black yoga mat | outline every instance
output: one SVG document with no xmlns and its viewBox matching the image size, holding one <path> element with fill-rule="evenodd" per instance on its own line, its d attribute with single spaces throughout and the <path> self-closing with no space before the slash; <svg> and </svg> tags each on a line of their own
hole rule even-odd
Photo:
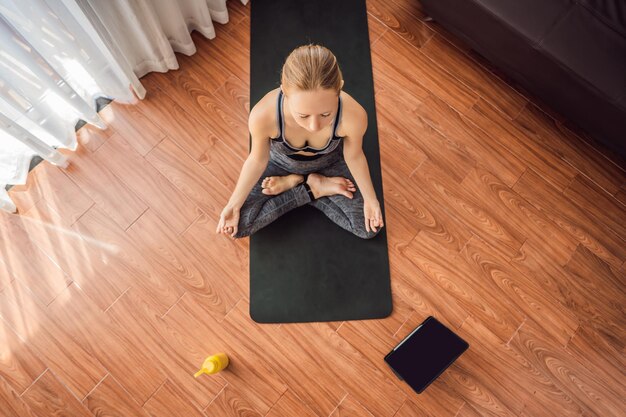
<svg viewBox="0 0 626 417">
<path fill-rule="evenodd" d="M 382 318 L 388 316 L 392 309 L 386 227 L 374 239 L 364 240 L 342 229 L 313 207 L 307 205 L 291 211 L 250 237 L 250 313 L 253 320 L 264 323 L 330 321 Z M 329 48 L 336 56 L 345 80 L 344 90 L 365 108 L 368 114 L 368 128 L 363 140 L 372 179 L 381 206 L 383 197 L 370 50 L 365 0 L 252 0 L 251 5 L 251 83 L 250 102 L 252 107 L 269 91 L 280 86 L 280 72 L 285 59 L 293 49 L 304 44 L 315 43 Z"/>
</svg>

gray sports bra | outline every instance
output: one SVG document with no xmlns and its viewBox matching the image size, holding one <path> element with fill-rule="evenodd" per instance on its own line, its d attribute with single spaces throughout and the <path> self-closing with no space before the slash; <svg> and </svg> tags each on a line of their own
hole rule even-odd
<svg viewBox="0 0 626 417">
<path fill-rule="evenodd" d="M 341 98 L 339 95 L 338 110 L 334 123 L 331 136 L 326 145 L 321 148 L 317 148 L 306 145 L 302 148 L 294 147 L 288 143 L 284 136 L 284 116 L 282 110 L 284 97 L 281 89 L 279 92 L 277 103 L 277 109 L 279 133 L 277 138 L 272 138 L 272 147 L 274 148 L 279 147 L 280 152 L 287 155 L 292 155 L 299 151 L 311 152 L 316 154 L 309 157 L 316 157 L 316 156 L 329 153 L 336 149 L 343 137 L 336 136 L 336 130 L 341 117 L 342 109 L 342 103 Z M 302 156 L 307 157 L 304 155 L 297 155 Z"/>
</svg>

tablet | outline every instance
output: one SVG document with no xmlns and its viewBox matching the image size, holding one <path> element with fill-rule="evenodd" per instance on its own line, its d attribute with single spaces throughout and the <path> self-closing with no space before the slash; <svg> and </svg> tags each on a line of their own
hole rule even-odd
<svg viewBox="0 0 626 417">
<path fill-rule="evenodd" d="M 430 316 L 414 330 L 389 353 L 384 358 L 387 363 L 398 377 L 406 382 L 415 392 L 420 393 L 446 369 L 468 348 L 469 344 L 433 317 Z"/>
</svg>

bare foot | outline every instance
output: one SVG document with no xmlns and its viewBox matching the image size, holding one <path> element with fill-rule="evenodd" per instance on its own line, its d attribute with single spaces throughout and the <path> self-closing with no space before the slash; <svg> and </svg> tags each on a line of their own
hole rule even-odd
<svg viewBox="0 0 626 417">
<path fill-rule="evenodd" d="M 342 195 L 348 198 L 352 199 L 356 188 L 350 179 L 342 177 L 326 177 L 320 174 L 313 173 L 308 176 L 307 183 L 310 187 L 315 198 L 334 195 Z"/>
<path fill-rule="evenodd" d="M 262 185 L 262 193 L 268 195 L 277 195 L 282 193 L 288 190 L 293 188 L 304 181 L 304 176 L 297 174 L 290 174 L 285 176 L 275 176 L 267 177 L 263 180 Z"/>
</svg>

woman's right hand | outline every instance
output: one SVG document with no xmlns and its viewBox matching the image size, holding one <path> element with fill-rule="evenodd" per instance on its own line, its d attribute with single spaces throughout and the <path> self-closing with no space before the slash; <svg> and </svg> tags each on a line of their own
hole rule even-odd
<svg viewBox="0 0 626 417">
<path fill-rule="evenodd" d="M 240 214 L 240 211 L 238 207 L 228 205 L 224 207 L 222 212 L 217 226 L 216 233 L 220 233 L 224 234 L 229 235 L 234 238 L 238 230 L 238 226 Z"/>
</svg>

